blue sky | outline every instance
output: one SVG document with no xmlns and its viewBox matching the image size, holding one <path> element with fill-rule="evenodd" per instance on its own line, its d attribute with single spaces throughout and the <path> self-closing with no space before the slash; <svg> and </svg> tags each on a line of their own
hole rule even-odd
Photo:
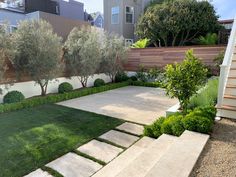
<svg viewBox="0 0 236 177">
<path fill-rule="evenodd" d="M 212 0 L 212 4 L 213 4 L 217 12 L 217 13 L 220 17 L 220 19 L 225 19 L 234 18 L 236 14 L 236 0 Z M 77 0 L 84 3 L 86 11 L 90 13 L 98 11 L 103 12 L 103 0 Z"/>
</svg>

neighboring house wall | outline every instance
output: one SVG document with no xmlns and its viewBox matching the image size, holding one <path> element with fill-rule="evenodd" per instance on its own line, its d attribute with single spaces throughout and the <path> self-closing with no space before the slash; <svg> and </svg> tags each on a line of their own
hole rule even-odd
<svg viewBox="0 0 236 177">
<path fill-rule="evenodd" d="M 59 10 L 60 16 L 61 16 L 72 19 L 79 20 L 84 20 L 84 4 L 75 0 L 53 0 L 57 2 L 58 2 L 59 6 Z"/>
<path fill-rule="evenodd" d="M 0 23 L 4 23 L 6 21 L 8 22 L 10 26 L 15 27 L 17 27 L 19 22 L 24 20 L 35 19 L 43 19 L 47 21 L 52 25 L 55 32 L 65 40 L 70 32 L 74 27 L 76 27 L 84 25 L 88 25 L 90 24 L 81 20 L 75 20 L 67 18 L 53 14 L 43 12 L 39 12 L 39 11 L 27 14 L 26 14 L 15 12 L 7 11 L 9 10 L 0 9 Z"/>
<path fill-rule="evenodd" d="M 135 29 L 135 25 L 137 22 L 141 14 L 143 13 L 146 6 L 150 1 L 151 0 L 104 0 L 104 28 L 105 30 L 110 32 L 114 32 L 122 36 L 126 39 L 130 39 L 134 41 L 136 40 L 136 37 L 134 33 Z M 118 16 L 119 20 L 118 24 L 112 24 L 112 8 L 114 8 L 115 7 L 119 7 L 119 12 Z M 126 13 L 127 15 L 126 9 L 128 8 L 132 9 L 133 13 L 131 12 L 133 20 L 129 23 L 126 19 Z"/>
<path fill-rule="evenodd" d="M 104 19 L 102 15 L 101 14 L 97 14 L 97 15 L 94 20 L 94 26 L 101 28 L 104 28 Z"/>
</svg>

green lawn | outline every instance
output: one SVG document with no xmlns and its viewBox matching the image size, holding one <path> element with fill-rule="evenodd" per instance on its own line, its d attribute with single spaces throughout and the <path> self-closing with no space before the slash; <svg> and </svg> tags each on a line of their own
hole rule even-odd
<svg viewBox="0 0 236 177">
<path fill-rule="evenodd" d="M 19 177 L 28 173 L 40 167 L 62 155 L 72 150 L 90 140 L 123 123 L 121 120 L 105 116 L 69 108 L 56 105 L 44 105 L 37 107 L 8 113 L 0 114 L 0 177 Z"/>
</svg>

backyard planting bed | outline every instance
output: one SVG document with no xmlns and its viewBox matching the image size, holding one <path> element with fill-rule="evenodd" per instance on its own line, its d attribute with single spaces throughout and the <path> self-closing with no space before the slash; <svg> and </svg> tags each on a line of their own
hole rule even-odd
<svg viewBox="0 0 236 177">
<path fill-rule="evenodd" d="M 79 146 L 97 137 L 123 123 L 124 121 L 110 117 L 87 112 L 57 105 L 44 105 L 9 113 L 4 113 L 0 115 L 0 140 L 1 144 L 0 149 L 0 176 L 9 177 L 16 177 L 24 175 L 43 166 L 53 160 L 75 149 Z"/>
</svg>

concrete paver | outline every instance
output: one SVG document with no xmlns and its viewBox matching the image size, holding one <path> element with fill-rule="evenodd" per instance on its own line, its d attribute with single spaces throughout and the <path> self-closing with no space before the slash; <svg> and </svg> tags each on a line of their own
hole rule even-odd
<svg viewBox="0 0 236 177">
<path fill-rule="evenodd" d="M 121 125 L 117 127 L 116 128 L 116 129 L 126 131 L 124 132 L 128 132 L 136 135 L 142 135 L 143 133 L 144 127 L 141 125 L 136 124 L 127 122 L 126 122 Z"/>
</svg>

